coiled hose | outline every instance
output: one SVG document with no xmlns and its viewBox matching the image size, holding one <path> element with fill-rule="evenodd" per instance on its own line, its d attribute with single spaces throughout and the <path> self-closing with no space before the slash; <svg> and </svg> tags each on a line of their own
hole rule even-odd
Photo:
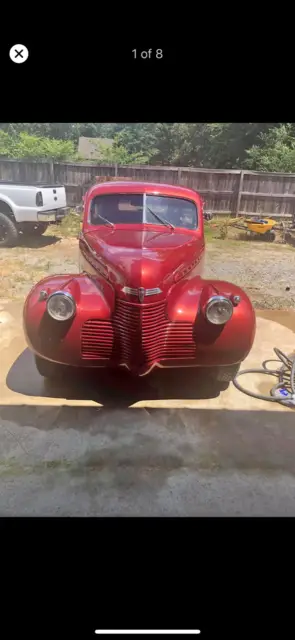
<svg viewBox="0 0 295 640">
<path fill-rule="evenodd" d="M 236 375 L 233 381 L 234 386 L 240 391 L 254 398 L 272 402 L 277 402 L 284 405 L 290 406 L 295 408 L 295 356 L 291 359 L 278 348 L 273 348 L 278 360 L 268 360 L 264 361 L 261 369 L 249 369 L 241 371 Z M 243 388 L 237 380 L 242 375 L 251 373 L 270 375 L 276 377 L 278 381 L 270 390 L 270 396 L 262 395 Z M 279 362 L 283 364 L 279 368 L 273 369 L 267 369 L 267 363 L 272 362 Z"/>
</svg>

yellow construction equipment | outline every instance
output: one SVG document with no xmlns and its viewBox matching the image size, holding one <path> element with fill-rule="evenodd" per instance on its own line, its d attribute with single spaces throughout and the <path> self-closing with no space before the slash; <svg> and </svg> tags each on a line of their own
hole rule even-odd
<svg viewBox="0 0 295 640">
<path fill-rule="evenodd" d="M 234 227 L 246 231 L 249 238 L 258 234 L 260 235 L 262 240 L 273 242 L 275 238 L 275 233 L 274 228 L 276 224 L 276 221 L 270 218 L 256 217 L 251 218 L 247 217 L 240 217 L 228 219 L 225 223 L 220 223 L 229 227 Z"/>
<path fill-rule="evenodd" d="M 263 238 L 272 242 L 275 238 L 275 233 L 273 230 L 276 224 L 276 221 L 270 218 L 255 218 L 247 219 L 246 217 L 245 222 L 250 233 L 259 234 L 267 237 Z"/>
</svg>

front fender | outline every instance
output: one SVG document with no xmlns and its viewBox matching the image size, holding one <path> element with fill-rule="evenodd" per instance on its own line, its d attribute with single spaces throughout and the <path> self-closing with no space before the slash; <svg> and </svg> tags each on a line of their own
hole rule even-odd
<svg viewBox="0 0 295 640">
<path fill-rule="evenodd" d="M 198 356 L 209 366 L 216 363 L 223 364 L 232 364 L 240 362 L 248 355 L 254 341 L 256 326 L 255 312 L 248 296 L 240 287 L 226 281 L 210 280 L 205 280 L 197 278 L 188 282 L 182 287 L 175 287 L 168 299 L 167 313 L 170 321 L 175 322 L 187 322 L 193 324 L 194 339 L 197 347 Z M 240 302 L 234 309 L 232 317 L 225 325 L 212 325 L 205 319 L 204 311 L 207 302 L 212 295 L 223 295 L 227 297 L 240 296 Z"/>
<path fill-rule="evenodd" d="M 81 357 L 80 349 L 81 341 L 81 328 L 85 321 L 92 317 L 99 317 L 101 321 L 109 320 L 114 308 L 114 293 L 112 287 L 98 279 L 93 279 L 84 274 L 76 275 L 61 275 L 45 278 L 33 287 L 25 302 L 23 316 L 24 331 L 29 346 L 36 353 L 53 361 L 75 365 L 79 364 Z M 47 296 L 58 290 L 66 291 L 72 294 L 76 302 L 77 312 L 69 322 L 56 322 L 46 313 L 46 300 L 40 299 L 40 293 L 45 291 Z"/>
</svg>

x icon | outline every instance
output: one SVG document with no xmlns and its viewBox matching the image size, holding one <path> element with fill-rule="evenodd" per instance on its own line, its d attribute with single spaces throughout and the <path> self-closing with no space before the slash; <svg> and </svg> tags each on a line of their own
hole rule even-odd
<svg viewBox="0 0 295 640">
<path fill-rule="evenodd" d="M 21 44 L 17 44 L 13 46 L 12 46 L 9 52 L 10 59 L 17 64 L 20 64 L 26 61 L 28 57 L 29 53 L 29 52 L 26 46 Z"/>
</svg>

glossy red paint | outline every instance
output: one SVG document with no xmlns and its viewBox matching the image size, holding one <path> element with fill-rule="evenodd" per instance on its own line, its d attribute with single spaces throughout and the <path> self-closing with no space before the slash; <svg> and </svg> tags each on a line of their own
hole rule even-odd
<svg viewBox="0 0 295 640">
<path fill-rule="evenodd" d="M 202 279 L 204 251 L 203 205 L 200 196 L 192 190 L 173 185 L 127 182 L 107 183 L 93 186 L 85 196 L 83 228 L 79 242 L 81 274 L 49 277 L 38 283 L 29 294 L 24 307 L 24 328 L 29 346 L 35 353 L 54 362 L 86 367 L 112 367 L 125 366 L 136 375 L 145 375 L 155 366 L 208 366 L 231 365 L 241 362 L 251 349 L 255 333 L 255 315 L 249 298 L 239 287 L 223 281 L 207 281 Z M 188 199 L 196 204 L 198 211 L 198 228 L 194 230 L 179 228 L 172 229 L 160 224 L 129 224 L 110 226 L 89 224 L 89 212 L 92 199 L 100 194 L 123 193 L 156 194 Z M 61 289 L 72 294 L 76 303 L 76 316 L 67 323 L 53 321 L 46 312 L 46 301 L 40 299 L 40 291 L 46 291 L 47 295 Z M 222 327 L 209 324 L 204 315 L 204 309 L 209 298 L 216 294 L 228 297 L 240 296 L 240 301 L 228 323 Z M 139 302 L 138 296 L 124 290 L 125 286 L 136 291 L 141 288 L 157 291 Z"/>
</svg>

